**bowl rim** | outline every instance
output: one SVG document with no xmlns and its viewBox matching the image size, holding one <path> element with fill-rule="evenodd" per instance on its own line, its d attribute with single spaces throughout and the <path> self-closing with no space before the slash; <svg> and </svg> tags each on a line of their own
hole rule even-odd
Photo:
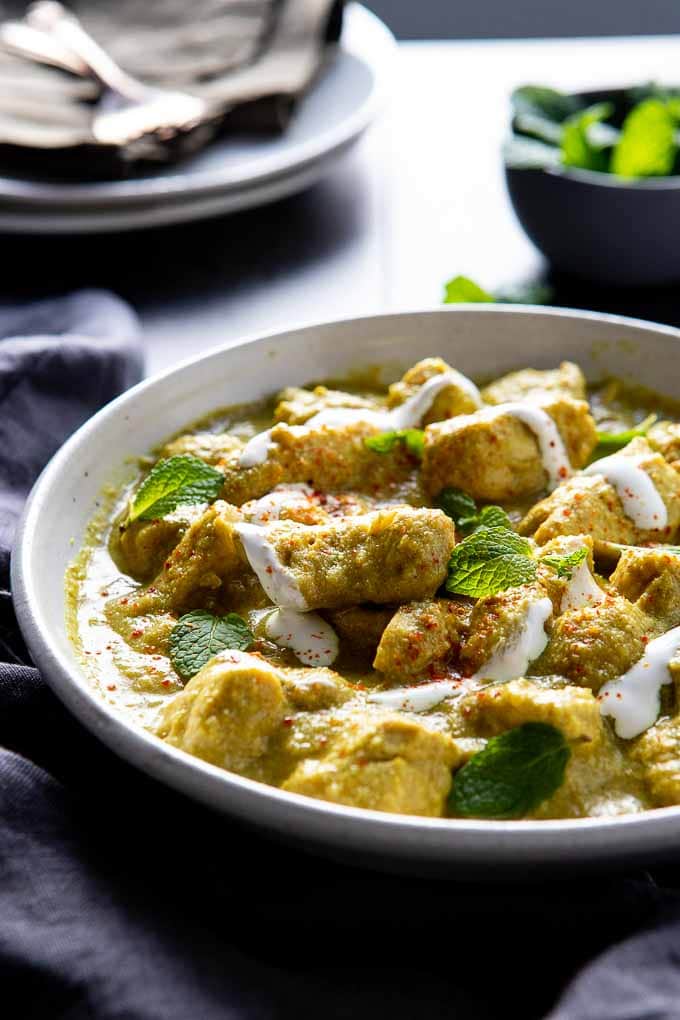
<svg viewBox="0 0 680 1020">
<path fill-rule="evenodd" d="M 212 807 L 270 829 L 315 830 L 306 837 L 326 845 L 341 835 L 346 843 L 365 844 L 367 830 L 377 848 L 389 849 L 397 843 L 423 858 L 442 859 L 441 835 L 448 836 L 451 862 L 472 851 L 486 855 L 487 862 L 508 860 L 521 849 L 523 861 L 561 860 L 569 841 L 576 841 L 584 854 L 612 851 L 611 832 L 617 832 L 617 843 L 631 853 L 678 845 L 680 838 L 680 806 L 657 808 L 632 815 L 543 820 L 493 820 L 426 818 L 349 807 L 290 793 L 218 768 L 169 745 L 126 718 L 102 698 L 80 670 L 70 664 L 50 635 L 62 621 L 50 621 L 41 613 L 39 593 L 32 577 L 32 551 L 36 526 L 40 526 L 52 486 L 57 486 L 62 466 L 76 449 L 96 441 L 98 429 L 171 377 L 185 373 L 191 366 L 227 357 L 230 350 L 276 339 L 281 345 L 305 332 L 383 320 L 385 324 L 413 316 L 444 316 L 464 312 L 495 317 L 540 315 L 550 318 L 604 322 L 623 328 L 638 327 L 680 343 L 680 329 L 626 316 L 555 307 L 482 303 L 423 308 L 300 324 L 248 336 L 186 359 L 130 388 L 94 414 L 60 448 L 40 474 L 29 495 L 17 529 L 11 561 L 11 584 L 18 623 L 44 680 L 75 717 L 117 755 L 157 779 Z"/>
<path fill-rule="evenodd" d="M 541 167 L 509 166 L 503 162 L 506 173 L 536 172 L 558 179 L 574 180 L 577 184 L 589 185 L 602 188 L 612 188 L 621 191 L 669 191 L 680 190 L 680 173 L 658 177 L 625 178 L 605 172 L 576 167 L 569 167 L 560 165 Z M 571 97 L 586 98 L 596 95 L 614 95 L 624 93 L 630 90 L 631 86 L 608 87 L 569 91 L 563 94 Z M 513 118 L 511 115 L 510 137 L 515 137 L 512 127 Z"/>
</svg>

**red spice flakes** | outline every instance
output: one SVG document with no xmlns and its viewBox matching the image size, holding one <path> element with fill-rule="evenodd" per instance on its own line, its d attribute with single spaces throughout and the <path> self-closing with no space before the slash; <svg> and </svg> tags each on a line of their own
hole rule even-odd
<svg viewBox="0 0 680 1020">
<path fill-rule="evenodd" d="M 102 597 L 106 597 L 109 595 L 109 591 L 108 590 L 104 590 L 100 592 L 100 594 Z"/>
<path fill-rule="evenodd" d="M 138 638 L 142 636 L 144 632 L 142 628 L 137 628 L 131 632 L 131 637 L 136 638 Z"/>
<path fill-rule="evenodd" d="M 161 685 L 166 688 L 170 686 L 170 680 L 166 678 L 166 679 L 161 680 Z"/>
<path fill-rule="evenodd" d="M 291 727 L 293 724 L 293 718 L 291 717 L 286 717 L 282 720 L 282 724 L 287 727 Z"/>
<path fill-rule="evenodd" d="M 128 597 L 120 599 L 120 603 L 124 605 L 127 605 L 129 601 Z"/>
<path fill-rule="evenodd" d="M 167 560 L 164 565 L 164 569 L 166 570 L 170 569 L 171 565 L 171 560 Z"/>
<path fill-rule="evenodd" d="M 112 691 L 113 691 L 117 689 L 117 685 L 114 683 L 112 683 L 107 685 L 107 690 Z"/>
</svg>

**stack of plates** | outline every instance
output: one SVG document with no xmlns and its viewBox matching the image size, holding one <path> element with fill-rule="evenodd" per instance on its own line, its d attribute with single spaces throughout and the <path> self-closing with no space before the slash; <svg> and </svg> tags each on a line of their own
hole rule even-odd
<svg viewBox="0 0 680 1020">
<path fill-rule="evenodd" d="M 195 156 L 165 170 L 120 181 L 89 183 L 48 183 L 0 176 L 0 230 L 15 233 L 82 233 L 136 229 L 197 219 L 249 208 L 300 191 L 320 178 L 361 135 L 373 118 L 383 98 L 395 50 L 394 38 L 383 23 L 355 2 L 347 7 L 339 52 L 301 102 L 292 123 L 284 134 L 276 138 L 228 137 L 217 141 Z"/>
</svg>

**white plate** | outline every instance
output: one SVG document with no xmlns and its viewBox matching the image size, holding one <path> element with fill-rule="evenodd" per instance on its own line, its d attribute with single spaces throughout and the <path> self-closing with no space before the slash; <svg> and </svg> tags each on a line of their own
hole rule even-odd
<svg viewBox="0 0 680 1020">
<path fill-rule="evenodd" d="M 127 458 L 142 455 L 169 435 L 217 407 L 263 397 L 286 385 L 339 376 L 369 364 L 387 366 L 392 379 L 406 366 L 427 355 L 440 355 L 471 376 L 496 374 L 524 366 L 549 367 L 568 357 L 580 363 L 592 379 L 616 372 L 676 397 L 680 380 L 680 331 L 634 320 L 565 310 L 493 306 L 461 306 L 451 309 L 370 317 L 297 329 L 218 350 L 135 387 L 94 416 L 59 451 L 36 484 L 23 517 L 12 562 L 14 601 L 23 634 L 44 677 L 79 720 L 118 754 L 160 780 L 219 810 L 332 855 L 377 862 L 382 866 L 423 872 L 442 871 L 458 878 L 475 873 L 495 877 L 513 872 L 526 876 L 551 867 L 563 874 L 578 867 L 652 861 L 680 848 L 680 806 L 635 815 L 563 821 L 495 822 L 415 818 L 353 809 L 295 795 L 225 772 L 162 743 L 116 712 L 86 680 L 65 632 L 64 572 L 79 545 L 101 489 Z"/>
<path fill-rule="evenodd" d="M 19 232 L 84 232 L 125 229 L 177 222 L 251 207 L 296 192 L 314 182 L 361 136 L 384 100 L 396 47 L 393 36 L 381 21 L 355 2 L 347 7 L 340 51 L 302 102 L 287 132 L 275 138 L 227 138 L 216 142 L 188 161 L 152 175 L 117 181 L 78 184 L 37 182 L 0 176 L 0 230 Z"/>
</svg>

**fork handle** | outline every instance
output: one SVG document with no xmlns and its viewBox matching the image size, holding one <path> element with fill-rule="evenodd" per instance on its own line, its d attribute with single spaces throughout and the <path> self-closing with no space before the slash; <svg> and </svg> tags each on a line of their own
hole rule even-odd
<svg viewBox="0 0 680 1020">
<path fill-rule="evenodd" d="M 40 0 L 30 6 L 26 14 L 26 20 L 28 25 L 51 36 L 76 55 L 87 69 L 88 73 L 105 86 L 132 101 L 142 101 L 148 96 L 147 87 L 124 72 L 96 41 L 85 30 L 77 18 L 55 0 Z"/>
</svg>

